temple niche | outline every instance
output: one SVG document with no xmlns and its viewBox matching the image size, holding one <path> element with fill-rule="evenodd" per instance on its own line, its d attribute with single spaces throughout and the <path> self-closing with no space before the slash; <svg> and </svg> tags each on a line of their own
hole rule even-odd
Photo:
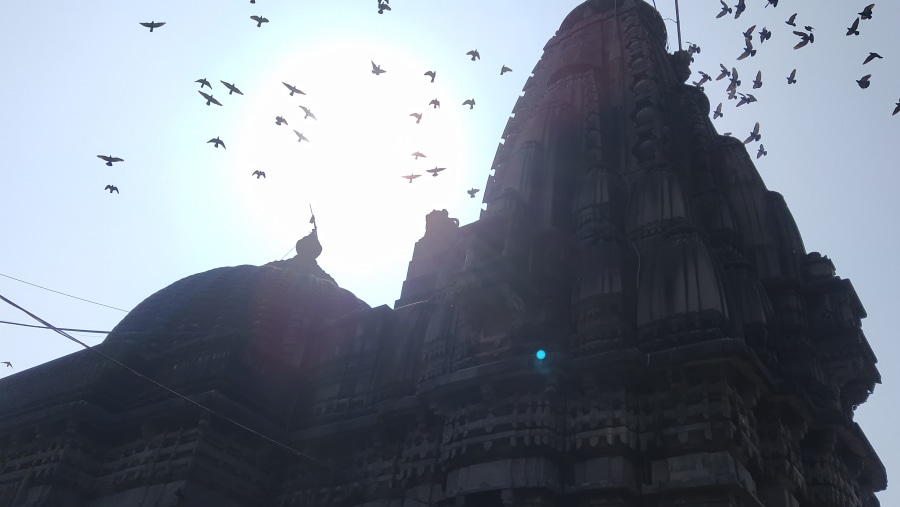
<svg viewBox="0 0 900 507">
<path fill-rule="evenodd" d="M 714 131 L 706 97 L 686 82 L 690 60 L 685 53 L 668 54 L 664 21 L 642 0 L 589 0 L 573 10 L 544 48 L 504 131 L 483 194 L 485 209 L 478 221 L 462 226 L 447 209 L 428 213 L 395 307 L 370 308 L 321 269 L 316 260 L 323 251 L 315 228 L 298 242 L 296 257 L 259 266 L 222 267 L 179 280 L 142 301 L 97 348 L 190 398 L 176 397 L 86 350 L 0 380 L 0 506 L 330 506 L 353 507 L 441 506 L 608 507 L 875 507 L 887 482 L 885 469 L 853 415 L 882 379 L 860 324 L 866 313 L 850 282 L 839 277 L 829 257 L 807 250 L 783 196 L 766 188 L 741 142 Z"/>
</svg>

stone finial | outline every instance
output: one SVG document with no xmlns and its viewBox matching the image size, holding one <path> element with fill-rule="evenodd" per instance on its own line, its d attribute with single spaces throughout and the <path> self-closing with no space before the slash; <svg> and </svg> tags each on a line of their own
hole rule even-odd
<svg viewBox="0 0 900 507">
<path fill-rule="evenodd" d="M 441 210 L 434 210 L 426 216 L 426 235 L 436 232 L 441 232 L 450 229 L 457 229 L 459 226 L 459 220 L 455 218 L 449 218 L 449 212 L 445 209 Z"/>
<path fill-rule="evenodd" d="M 322 253 L 322 246 L 319 241 L 317 235 L 317 230 L 315 227 L 308 235 L 297 241 L 296 246 L 297 257 L 302 260 L 313 261 Z"/>
</svg>

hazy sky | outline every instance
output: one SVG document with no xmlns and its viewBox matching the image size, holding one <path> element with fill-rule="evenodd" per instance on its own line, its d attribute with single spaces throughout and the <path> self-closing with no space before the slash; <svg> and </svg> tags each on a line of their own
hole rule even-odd
<svg viewBox="0 0 900 507">
<path fill-rule="evenodd" d="M 505 121 L 543 47 L 578 0 L 393 0 L 393 11 L 378 16 L 374 0 L 224 2 L 217 0 L 138 2 L 94 0 L 88 8 L 79 3 L 36 0 L 5 5 L 6 24 L 0 34 L 0 150 L 4 158 L 0 201 L 5 241 L 0 253 L 0 274 L 126 310 L 179 278 L 221 266 L 264 263 L 282 258 L 309 229 L 309 204 L 315 210 L 324 251 L 318 263 L 342 285 L 375 307 L 397 299 L 414 244 L 424 231 L 424 216 L 433 209 L 447 209 L 464 224 L 477 219 L 482 202 L 465 194 L 470 187 L 483 188 Z M 900 115 L 890 116 L 900 96 L 899 2 L 877 2 L 872 20 L 861 21 L 859 37 L 844 34 L 868 0 L 781 0 L 777 8 L 765 7 L 766 0 L 750 0 L 741 18 L 717 18 L 719 0 L 681 0 L 683 38 L 702 47 L 692 68 L 717 76 L 719 63 L 739 68 L 743 85 L 760 100 L 736 109 L 725 97 L 726 80 L 705 84 L 713 107 L 723 101 L 725 117 L 714 121 L 717 129 L 743 139 L 758 120 L 768 156 L 755 162 L 768 187 L 785 195 L 808 249 L 831 257 L 841 277 L 850 278 L 869 314 L 863 327 L 877 356 L 884 382 L 856 416 L 891 473 L 900 470 L 900 455 L 892 418 L 900 400 L 900 378 L 891 323 L 899 280 L 895 254 L 898 250 Z M 110 330 L 125 313 L 68 298 L 0 276 L 0 293 L 59 327 Z M 16 369 L 0 368 L 0 378 L 80 349 L 53 332 L 0 324 L 0 361 L 11 361 Z M 786 19 L 796 11 L 798 26 L 813 25 L 816 42 L 798 50 Z M 223 106 L 206 106 L 194 80 L 207 77 Z M 753 25 L 757 56 L 736 62 L 743 48 L 743 32 Z M 3 304 L 0 320 L 33 323 L 25 314 Z M 900 505 L 899 490 L 880 494 L 883 506 Z M 664 17 L 674 18 L 673 0 L 656 0 Z M 120 156 L 126 160 L 108 168 L 97 154 Z M 281 81 L 294 84 L 308 95 L 291 97 Z M 152 33 L 137 23 L 151 20 L 167 22 Z M 245 95 L 229 95 L 220 80 L 236 84 Z M 74 333 L 89 344 L 99 343 L 104 335 Z M 774 35 L 760 46 L 757 33 L 766 26 Z M 872 73 L 870 88 L 861 90 L 855 80 Z M 763 87 L 749 90 L 758 69 L 763 73 Z M 249 16 L 259 14 L 271 20 L 258 29 Z M 370 73 L 372 59 L 388 72 L 378 77 Z M 448 168 L 435 179 L 423 171 L 436 166 Z M 477 48 L 483 59 L 472 63 L 464 53 Z M 305 119 L 299 105 L 308 106 L 319 120 Z M 674 22 L 667 22 L 672 47 L 677 46 Z M 885 57 L 862 66 L 870 50 Z M 796 67 L 798 83 L 788 86 L 785 77 Z M 411 172 L 424 175 L 410 183 L 400 177 Z M 439 72 L 434 83 L 422 75 L 427 69 Z M 477 101 L 473 111 L 460 104 L 471 97 Z M 433 97 L 441 100 L 441 110 L 426 106 Z M 205 142 L 219 136 L 226 150 Z M 107 183 L 118 186 L 120 194 L 105 193 Z M 285 116 L 289 126 L 275 126 L 277 115 Z M 293 128 L 311 140 L 298 144 Z M 418 149 L 428 157 L 415 161 L 410 154 Z M 254 170 L 266 171 L 265 180 L 250 176 Z M 421 125 L 407 115 L 423 112 Z M 501 64 L 514 70 L 500 77 Z"/>
</svg>

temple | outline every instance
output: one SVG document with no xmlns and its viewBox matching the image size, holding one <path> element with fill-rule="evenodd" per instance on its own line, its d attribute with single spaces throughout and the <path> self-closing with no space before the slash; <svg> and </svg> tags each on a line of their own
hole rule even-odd
<svg viewBox="0 0 900 507">
<path fill-rule="evenodd" d="M 297 243 L 297 257 L 260 266 L 224 267 L 187 277 L 148 297 L 119 323 L 97 349 L 185 396 L 179 398 L 87 349 L 0 380 L 0 506 L 112 506 L 571 507 L 875 507 L 887 481 L 884 467 L 853 415 L 881 380 L 874 355 L 860 327 L 865 311 L 850 282 L 837 276 L 830 258 L 807 250 L 782 195 L 767 189 L 740 140 L 717 134 L 709 119 L 710 103 L 700 89 L 686 84 L 690 60 L 686 52 L 667 53 L 664 21 L 642 0 L 590 0 L 573 10 L 547 44 L 504 129 L 484 192 L 485 209 L 477 222 L 462 226 L 445 209 L 428 214 L 396 306 L 371 308 L 333 280 L 315 261 L 322 251 L 315 230 Z"/>
</svg>

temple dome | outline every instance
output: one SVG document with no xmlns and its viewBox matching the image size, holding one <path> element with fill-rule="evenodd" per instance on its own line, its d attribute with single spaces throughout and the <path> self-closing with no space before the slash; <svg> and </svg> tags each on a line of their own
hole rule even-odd
<svg viewBox="0 0 900 507">
<path fill-rule="evenodd" d="M 648 16 L 654 28 L 647 36 L 655 35 L 659 37 L 658 42 L 665 46 L 667 38 L 665 23 L 659 14 L 653 7 L 642 0 L 588 0 L 573 9 L 560 25 L 557 34 L 562 34 L 577 27 L 581 22 L 608 11 L 622 11 L 629 7 L 634 7 L 638 9 L 642 16 Z"/>
</svg>

